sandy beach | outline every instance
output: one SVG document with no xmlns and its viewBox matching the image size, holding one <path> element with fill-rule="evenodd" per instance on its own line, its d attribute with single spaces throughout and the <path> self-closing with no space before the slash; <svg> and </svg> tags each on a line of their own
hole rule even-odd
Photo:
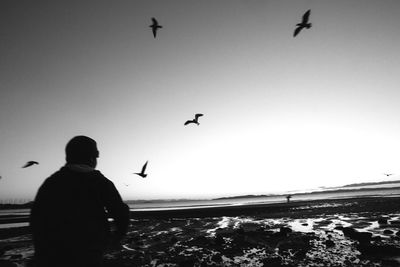
<svg viewBox="0 0 400 267">
<path fill-rule="evenodd" d="M 248 205 L 183 210 L 151 211 L 132 211 L 130 229 L 120 248 L 111 250 L 105 255 L 104 266 L 319 266 L 400 266 L 400 197 L 369 197 L 337 200 L 325 200 L 270 204 Z M 32 241 L 28 227 L 0 228 L 0 266 L 29 266 L 33 253 Z M 11 222 L 5 217 L 0 219 L 3 224 Z M 20 219 L 13 217 L 14 222 L 23 222 L 22 214 Z"/>
</svg>

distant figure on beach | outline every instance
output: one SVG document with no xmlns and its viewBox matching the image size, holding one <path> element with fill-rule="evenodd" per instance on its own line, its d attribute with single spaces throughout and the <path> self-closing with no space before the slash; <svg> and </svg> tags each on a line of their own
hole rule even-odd
<svg viewBox="0 0 400 267">
<path fill-rule="evenodd" d="M 286 196 L 287 202 L 288 203 L 289 203 L 291 198 L 292 198 L 292 195 L 288 195 Z"/>
<path fill-rule="evenodd" d="M 26 168 L 34 165 L 38 165 L 39 163 L 36 161 L 29 161 L 23 166 L 22 167 L 22 168 Z"/>
<path fill-rule="evenodd" d="M 127 232 L 129 221 L 129 208 L 123 201 L 114 184 L 99 171 L 95 169 L 99 155 L 96 143 L 93 139 L 85 136 L 76 136 L 70 140 L 66 146 L 66 165 L 46 179 L 39 189 L 35 198 L 30 217 L 30 223 L 35 251 L 34 260 L 37 267 L 69 267 L 82 266 L 89 267 L 101 266 L 104 253 L 107 247 L 116 246 Z M 115 220 L 112 228 L 108 221 L 108 216 Z"/>
</svg>

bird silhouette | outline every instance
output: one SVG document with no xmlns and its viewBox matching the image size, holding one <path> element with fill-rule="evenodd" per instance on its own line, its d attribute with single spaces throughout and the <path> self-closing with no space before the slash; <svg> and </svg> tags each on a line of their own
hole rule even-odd
<svg viewBox="0 0 400 267">
<path fill-rule="evenodd" d="M 303 15 L 302 20 L 302 22 L 295 25 L 298 27 L 295 29 L 293 37 L 295 37 L 299 34 L 302 29 L 307 28 L 307 29 L 311 28 L 312 24 L 310 23 L 309 22 L 309 18 L 311 10 L 309 10 Z"/>
<path fill-rule="evenodd" d="M 158 29 L 162 28 L 161 24 L 160 26 L 157 20 L 153 17 L 152 20 L 152 25 L 148 26 L 152 28 L 152 30 L 154 38 L 156 38 L 157 32 Z"/>
<path fill-rule="evenodd" d="M 22 167 L 22 168 L 26 168 L 36 164 L 36 165 L 40 164 L 36 161 L 29 161 L 23 166 Z"/>
<path fill-rule="evenodd" d="M 147 176 L 147 174 L 145 172 L 148 162 L 147 160 L 145 164 L 144 164 L 140 173 L 133 173 L 136 174 L 142 177 L 142 178 L 146 178 Z"/>
<path fill-rule="evenodd" d="M 386 175 L 388 177 L 394 174 L 390 173 L 388 174 L 384 173 L 384 175 Z"/>
<path fill-rule="evenodd" d="M 195 114 L 195 119 L 191 120 L 187 120 L 184 124 L 185 125 L 187 125 L 191 123 L 195 123 L 195 124 L 199 125 L 198 119 L 200 119 L 198 118 L 204 115 L 202 114 Z"/>
</svg>

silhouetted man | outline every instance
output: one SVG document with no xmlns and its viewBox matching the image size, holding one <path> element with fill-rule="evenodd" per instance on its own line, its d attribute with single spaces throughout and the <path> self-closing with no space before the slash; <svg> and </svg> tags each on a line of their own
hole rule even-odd
<svg viewBox="0 0 400 267">
<path fill-rule="evenodd" d="M 31 212 L 31 225 L 35 250 L 35 266 L 42 267 L 53 266 L 84 267 L 101 266 L 103 255 L 107 246 L 113 241 L 119 242 L 126 233 L 129 222 L 129 208 L 122 200 L 120 195 L 112 182 L 95 169 L 99 155 L 96 143 L 93 139 L 85 136 L 76 136 L 69 141 L 66 147 L 66 165 L 45 180 L 38 191 Z M 111 231 L 108 217 L 114 218 L 115 230 Z"/>
</svg>

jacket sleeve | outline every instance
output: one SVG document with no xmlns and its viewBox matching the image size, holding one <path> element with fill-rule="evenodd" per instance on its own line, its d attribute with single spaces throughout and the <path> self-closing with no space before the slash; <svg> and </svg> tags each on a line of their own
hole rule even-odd
<svg viewBox="0 0 400 267">
<path fill-rule="evenodd" d="M 35 245 L 35 250 L 40 250 L 42 246 L 42 243 L 46 243 L 49 238 L 48 234 L 47 234 L 46 230 L 48 226 L 47 219 L 50 215 L 46 211 L 46 206 L 50 206 L 52 203 L 49 199 L 49 195 L 48 191 L 49 184 L 46 180 L 40 187 L 38 191 L 32 206 L 30 214 L 30 229 L 33 235 L 33 241 Z"/>
<path fill-rule="evenodd" d="M 107 180 L 106 185 L 106 191 L 104 196 L 105 198 L 105 207 L 107 211 L 114 220 L 116 227 L 116 234 L 121 237 L 125 235 L 127 232 L 129 224 L 129 207 L 123 201 L 119 193 L 114 185 L 110 180 L 106 179 Z"/>
</svg>

